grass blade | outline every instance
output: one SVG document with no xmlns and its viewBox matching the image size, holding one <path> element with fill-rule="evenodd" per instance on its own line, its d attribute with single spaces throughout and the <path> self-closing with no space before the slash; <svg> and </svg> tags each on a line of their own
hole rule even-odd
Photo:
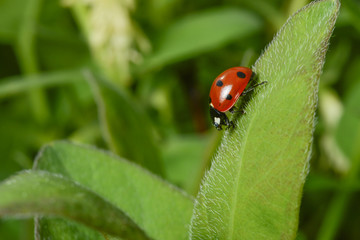
<svg viewBox="0 0 360 240">
<path fill-rule="evenodd" d="M 38 59 L 36 48 L 36 27 L 38 23 L 38 19 L 40 16 L 43 0 L 29 0 L 24 4 L 25 9 L 23 19 L 17 37 L 17 43 L 16 47 L 17 53 L 19 60 L 20 67 L 25 75 L 35 74 L 39 72 Z M 50 113 L 46 96 L 42 89 L 37 89 L 29 92 L 29 100 L 31 109 L 34 117 L 39 123 L 43 123 L 47 121 L 50 117 Z"/>
<path fill-rule="evenodd" d="M 5 79 L 1 79 L 0 84 L 0 100 L 23 92 L 30 91 L 41 88 L 50 87 L 67 84 L 77 81 L 84 78 L 80 70 L 69 70 L 71 71 L 66 71 L 52 72 L 39 74 L 28 76 L 19 76 L 9 77 Z"/>
</svg>

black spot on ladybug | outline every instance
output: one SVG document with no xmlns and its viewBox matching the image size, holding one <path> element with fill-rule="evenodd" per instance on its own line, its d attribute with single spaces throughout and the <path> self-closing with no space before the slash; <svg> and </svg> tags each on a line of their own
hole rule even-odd
<svg viewBox="0 0 360 240">
<path fill-rule="evenodd" d="M 231 100 L 232 98 L 232 97 L 229 93 L 226 97 L 227 100 Z"/>
<path fill-rule="evenodd" d="M 219 79 L 216 83 L 216 86 L 220 86 L 219 87 L 223 86 L 223 82 L 220 80 Z"/>
<path fill-rule="evenodd" d="M 240 71 L 238 73 L 237 71 L 237 76 L 240 78 L 245 78 L 246 77 L 245 73 L 244 73 Z"/>
</svg>

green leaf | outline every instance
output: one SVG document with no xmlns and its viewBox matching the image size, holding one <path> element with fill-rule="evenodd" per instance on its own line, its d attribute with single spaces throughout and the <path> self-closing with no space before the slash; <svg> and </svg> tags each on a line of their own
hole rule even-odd
<svg viewBox="0 0 360 240">
<path fill-rule="evenodd" d="M 161 34 L 158 40 L 155 44 L 155 49 L 153 54 L 146 59 L 144 65 L 140 69 L 154 68 L 187 59 L 223 46 L 235 40 L 238 40 L 249 36 L 260 30 L 262 24 L 260 20 L 254 15 L 247 11 L 233 8 L 222 8 L 209 10 L 188 16 L 176 22 Z"/>
<path fill-rule="evenodd" d="M 135 100 L 130 97 L 131 96 L 121 89 L 104 80 L 96 79 L 89 73 L 86 76 L 93 90 L 97 104 L 99 117 L 101 124 L 104 137 L 112 151 L 147 168 L 155 173 L 162 175 L 162 164 L 160 160 L 160 153 L 155 141 L 153 129 L 150 121 Z"/>
<path fill-rule="evenodd" d="M 190 222 L 193 206 L 192 199 L 182 192 L 143 169 L 125 160 L 90 147 L 80 146 L 65 142 L 55 142 L 42 150 L 35 164 L 35 168 L 49 171 L 60 174 L 77 182 L 90 189 L 122 210 L 152 238 L 168 240 L 169 239 L 186 239 L 188 236 L 188 226 Z"/>
<path fill-rule="evenodd" d="M 237 122 L 234 131 L 225 131 L 224 138 L 212 164 L 211 170 L 207 173 L 198 196 L 191 225 L 191 239 L 295 239 L 298 225 L 298 217 L 302 190 L 308 170 L 308 160 L 310 156 L 319 78 L 324 61 L 329 39 L 332 33 L 340 5 L 338 1 L 330 0 L 324 0 L 311 3 L 291 17 L 278 33 L 273 41 L 256 63 L 254 69 L 260 81 L 267 81 L 267 84 L 257 88 L 256 92 L 251 95 L 246 107 L 246 113 Z"/>
<path fill-rule="evenodd" d="M 0 235 L 1 239 L 11 239 L 32 240 L 34 239 L 33 235 L 34 227 L 33 220 L 31 219 L 21 219 L 23 220 L 15 219 L 0 219 Z"/>
<path fill-rule="evenodd" d="M 91 240 L 104 240 L 104 232 L 101 233 L 95 230 L 85 226 L 77 222 L 71 221 L 68 219 L 52 217 L 51 218 L 45 217 L 35 217 L 35 234 L 37 235 L 39 240 L 43 239 L 62 240 L 82 239 Z"/>
<path fill-rule="evenodd" d="M 199 169 L 201 169 L 202 159 L 206 157 L 207 144 L 209 145 L 210 136 L 185 135 L 187 136 L 169 138 L 169 139 L 164 145 L 163 150 L 164 160 L 164 164 L 166 169 L 166 173 L 167 179 L 176 184 L 186 191 L 191 194 L 197 190 L 199 186 L 198 175 Z"/>
<path fill-rule="evenodd" d="M 128 239 L 149 239 L 142 230 L 125 214 L 113 205 L 89 190 L 61 176 L 39 171 L 24 171 L 6 180 L 0 184 L 0 216 L 13 216 L 22 217 L 38 215 L 50 215 L 63 217 L 78 221 L 95 229 L 102 231 Z"/>
</svg>

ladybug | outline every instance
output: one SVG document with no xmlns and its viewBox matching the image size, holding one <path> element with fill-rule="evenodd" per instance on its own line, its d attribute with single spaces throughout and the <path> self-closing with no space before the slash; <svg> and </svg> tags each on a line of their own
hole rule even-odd
<svg viewBox="0 0 360 240">
<path fill-rule="evenodd" d="M 253 90 L 256 87 L 267 82 L 261 82 L 246 90 L 245 89 L 249 82 L 249 81 L 253 79 L 255 75 L 250 68 L 244 67 L 234 67 L 225 71 L 218 76 L 214 81 L 210 90 L 209 98 L 210 112 L 210 116 L 213 124 L 217 130 L 222 130 L 222 126 L 227 126 L 227 128 L 234 127 L 234 123 L 230 121 L 225 113 L 228 111 L 232 113 L 236 112 L 235 104 L 240 96 L 242 96 Z"/>
</svg>

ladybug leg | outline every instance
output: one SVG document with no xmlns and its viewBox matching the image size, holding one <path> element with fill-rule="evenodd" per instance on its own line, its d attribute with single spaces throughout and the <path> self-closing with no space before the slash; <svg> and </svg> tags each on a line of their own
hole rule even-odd
<svg viewBox="0 0 360 240">
<path fill-rule="evenodd" d="M 224 121 L 224 125 L 226 125 L 226 129 L 231 129 L 235 127 L 234 122 L 229 120 L 226 116 L 226 118 Z M 225 114 L 223 115 L 227 116 Z"/>
<path fill-rule="evenodd" d="M 238 113 L 244 114 L 247 113 L 243 110 L 236 109 L 238 108 L 234 106 L 230 109 L 229 108 L 229 112 L 233 114 Z"/>
<path fill-rule="evenodd" d="M 229 122 L 225 125 L 227 125 L 227 129 L 230 129 L 235 127 L 235 125 L 233 121 L 227 121 Z"/>
<path fill-rule="evenodd" d="M 226 121 L 224 122 L 224 126 L 225 125 L 227 130 L 231 129 L 235 127 L 235 125 L 233 121 L 230 121 L 226 116 Z"/>
<path fill-rule="evenodd" d="M 257 84 L 246 90 L 242 92 L 240 96 L 243 96 L 252 91 L 257 87 L 259 86 L 267 83 L 267 81 L 263 81 L 263 82 Z"/>
</svg>

